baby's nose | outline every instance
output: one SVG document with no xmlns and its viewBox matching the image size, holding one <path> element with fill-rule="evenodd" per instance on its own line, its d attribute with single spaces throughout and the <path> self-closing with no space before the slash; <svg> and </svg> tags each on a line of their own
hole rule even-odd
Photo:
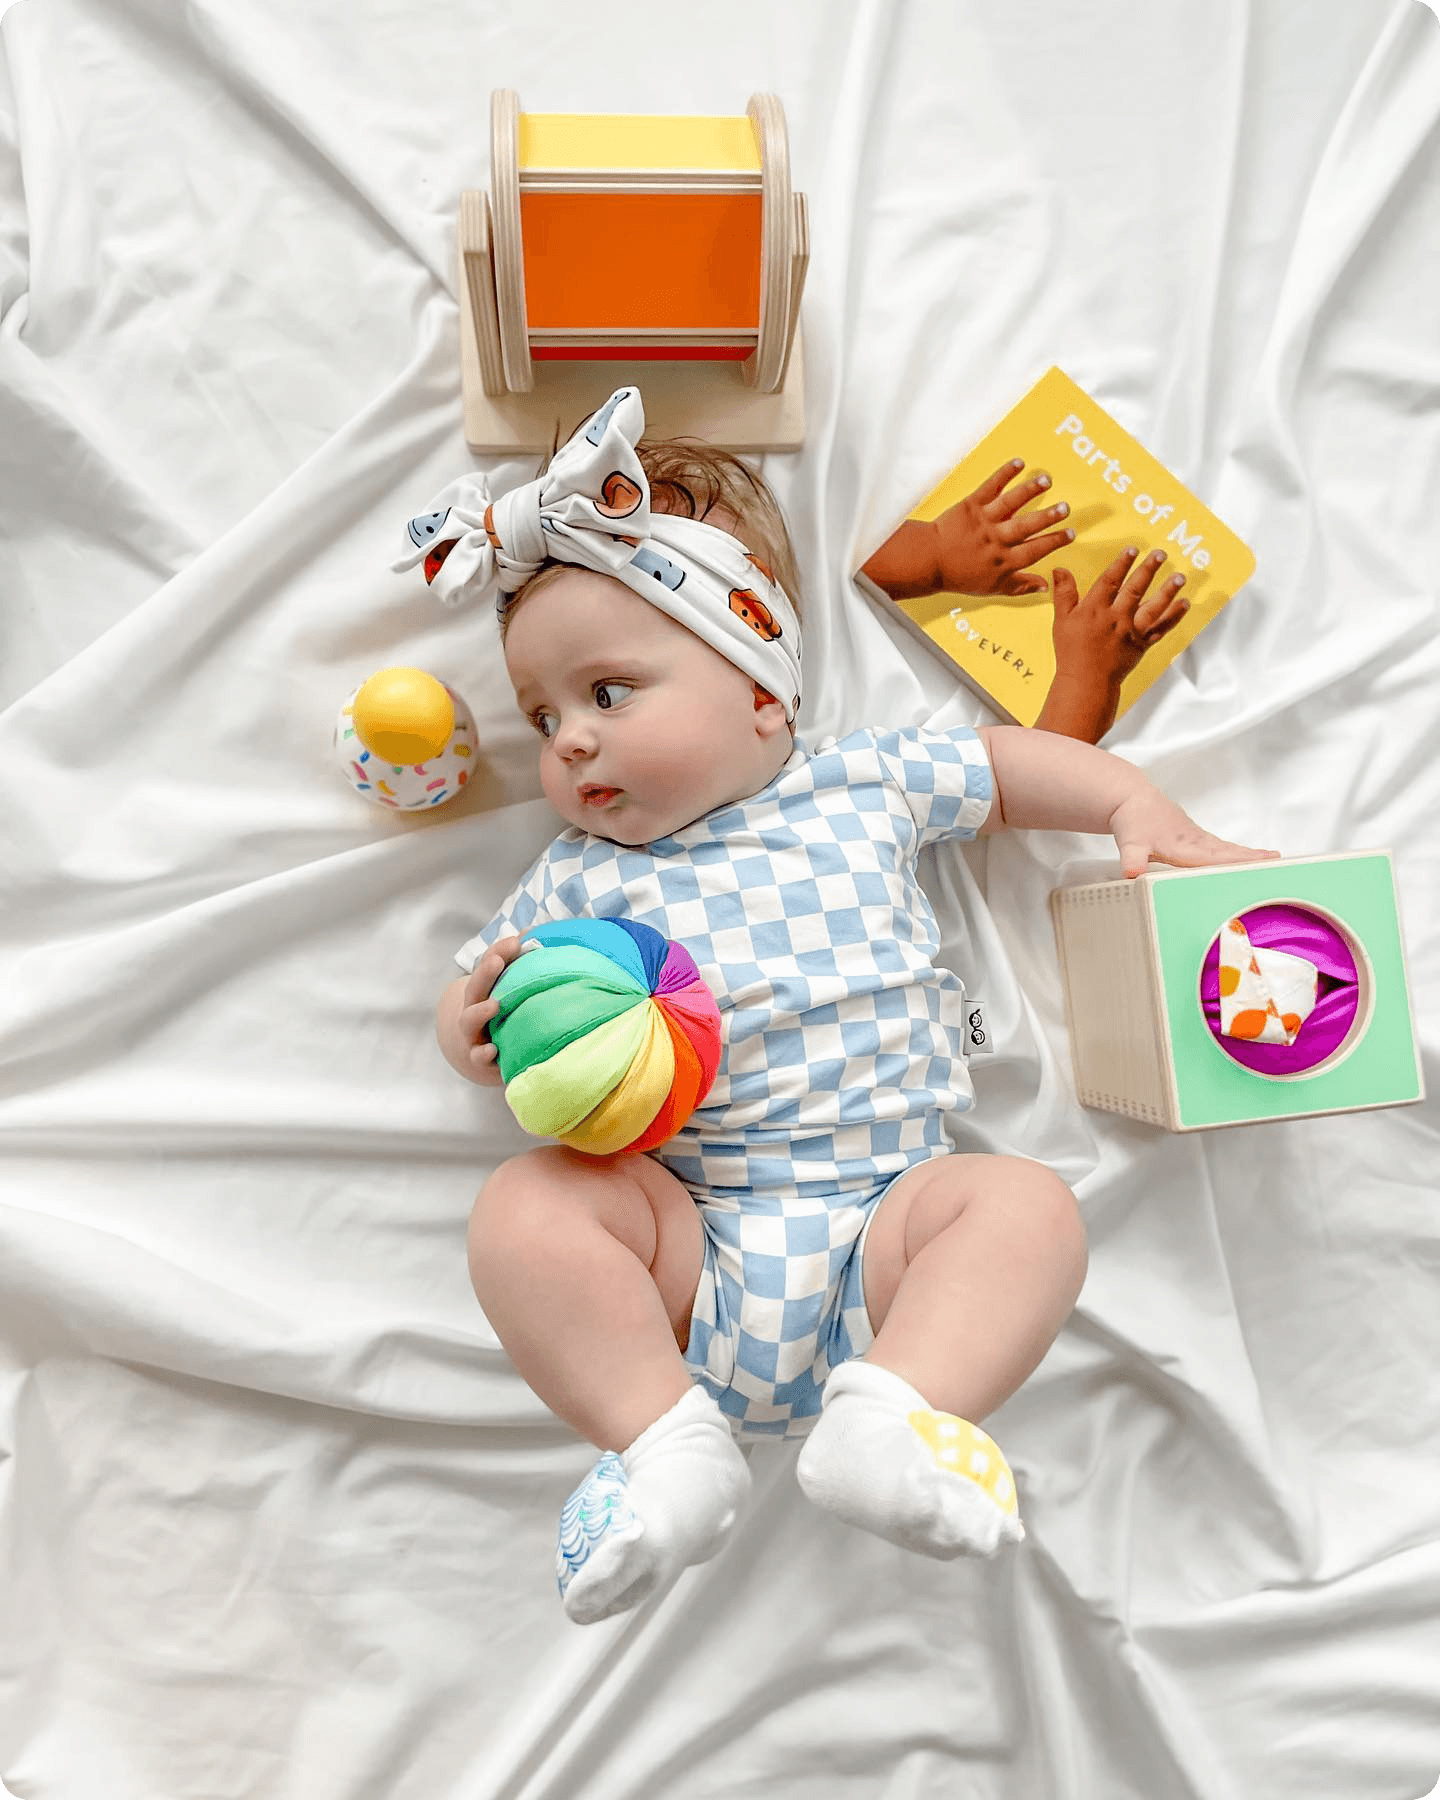
<svg viewBox="0 0 1440 1800">
<path fill-rule="evenodd" d="M 562 721 L 556 732 L 555 743 L 557 754 L 567 761 L 588 756 L 594 752 L 594 733 L 583 719 Z"/>
</svg>

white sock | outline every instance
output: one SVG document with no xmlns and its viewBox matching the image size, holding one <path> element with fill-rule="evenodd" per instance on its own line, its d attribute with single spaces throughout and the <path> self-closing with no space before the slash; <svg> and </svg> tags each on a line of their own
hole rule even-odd
<svg viewBox="0 0 1440 1800">
<path fill-rule="evenodd" d="M 797 1479 L 808 1499 L 852 1524 L 910 1550 L 947 1560 L 963 1554 L 992 1555 L 1005 1543 L 1018 1542 L 1024 1534 L 1017 1512 L 1013 1477 L 999 1449 L 985 1433 L 954 1415 L 934 1412 L 919 1393 L 895 1373 L 862 1359 L 852 1359 L 832 1370 L 825 1384 L 821 1415 L 802 1448 L 797 1463 Z"/>
<path fill-rule="evenodd" d="M 748 1466 L 717 1403 L 703 1388 L 695 1386 L 619 1455 L 608 1451 L 564 1506 L 561 1521 L 556 1573 L 567 1616 L 586 1625 L 632 1608 L 685 1567 L 713 1557 L 729 1531 L 752 1484 Z"/>
</svg>

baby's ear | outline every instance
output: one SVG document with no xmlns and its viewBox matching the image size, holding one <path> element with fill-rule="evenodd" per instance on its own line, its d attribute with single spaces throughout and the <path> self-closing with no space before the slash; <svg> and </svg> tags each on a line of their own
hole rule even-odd
<svg viewBox="0 0 1440 1800">
<path fill-rule="evenodd" d="M 757 728 L 763 736 L 768 736 L 788 727 L 788 720 L 785 708 L 770 692 L 752 680 L 757 718 Z"/>
</svg>

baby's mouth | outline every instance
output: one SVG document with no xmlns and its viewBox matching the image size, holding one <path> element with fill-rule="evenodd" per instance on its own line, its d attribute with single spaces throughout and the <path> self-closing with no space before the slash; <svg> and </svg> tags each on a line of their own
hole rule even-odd
<svg viewBox="0 0 1440 1800">
<path fill-rule="evenodd" d="M 604 807 L 620 793 L 619 788 L 587 783 L 579 789 L 579 797 L 585 806 Z"/>
</svg>

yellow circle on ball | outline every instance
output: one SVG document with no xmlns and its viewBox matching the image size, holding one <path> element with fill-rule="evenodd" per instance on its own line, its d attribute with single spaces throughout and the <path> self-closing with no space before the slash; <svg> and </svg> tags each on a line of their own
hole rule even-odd
<svg viewBox="0 0 1440 1800">
<path fill-rule="evenodd" d="M 401 666 L 381 670 L 364 683 L 356 695 L 353 707 L 353 724 L 357 737 L 374 756 L 395 765 L 419 765 L 440 754 L 455 729 L 455 705 L 443 683 L 419 668 Z"/>
</svg>

